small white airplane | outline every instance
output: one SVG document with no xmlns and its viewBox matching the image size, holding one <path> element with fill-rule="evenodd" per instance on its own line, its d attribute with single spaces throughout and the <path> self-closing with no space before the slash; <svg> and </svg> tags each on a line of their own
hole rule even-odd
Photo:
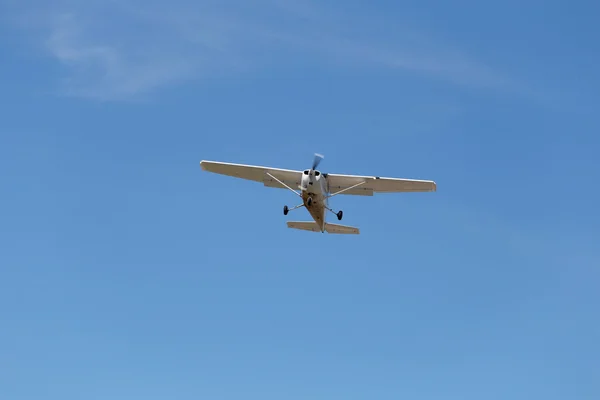
<svg viewBox="0 0 600 400">
<path fill-rule="evenodd" d="M 344 216 L 342 211 L 334 212 L 329 206 L 329 199 L 339 194 L 371 196 L 375 193 L 419 192 L 436 192 L 436 185 L 435 181 L 378 177 L 323 173 L 316 169 L 324 156 L 316 154 L 311 168 L 302 171 L 258 166 L 201 160 L 200 166 L 204 171 L 260 182 L 267 187 L 288 189 L 302 199 L 302 203 L 292 208 L 285 205 L 283 209 L 284 216 L 293 210 L 303 207 L 307 209 L 314 221 L 288 221 L 286 225 L 290 228 L 316 232 L 342 234 L 359 234 L 359 229 L 355 227 L 330 223 L 326 222 L 326 210 L 336 215 L 339 221 Z M 298 188 L 301 192 L 297 192 L 294 188 Z"/>
</svg>

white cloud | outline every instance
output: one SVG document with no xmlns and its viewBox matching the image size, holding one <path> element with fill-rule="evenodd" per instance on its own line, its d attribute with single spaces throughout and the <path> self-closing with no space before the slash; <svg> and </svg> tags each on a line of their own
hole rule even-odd
<svg viewBox="0 0 600 400">
<path fill-rule="evenodd" d="M 348 15 L 300 0 L 255 0 L 251 2 L 240 0 L 174 0 L 167 3 L 133 0 L 75 2 L 70 0 L 62 0 L 45 9 L 38 6 L 25 10 L 23 21 L 43 37 L 46 51 L 66 68 L 65 90 L 68 94 L 107 100 L 134 98 L 173 83 L 246 70 L 285 61 L 294 62 L 291 58 L 298 54 L 298 61 L 327 61 L 349 66 L 365 66 L 400 69 L 427 75 L 462 85 L 503 89 L 510 83 L 488 68 L 460 54 L 432 44 L 410 30 L 391 37 L 377 33 L 384 20 L 369 21 L 365 17 Z"/>
<path fill-rule="evenodd" d="M 45 44 L 51 55 L 68 68 L 69 76 L 65 82 L 67 94 L 106 100 L 113 99 L 122 99 L 152 90 L 169 83 L 194 76 L 195 68 L 193 63 L 181 56 L 169 57 L 166 51 L 149 47 L 140 51 L 139 46 L 119 46 L 116 41 L 106 41 L 92 38 L 76 19 L 75 14 L 62 15 L 56 19 Z"/>
</svg>

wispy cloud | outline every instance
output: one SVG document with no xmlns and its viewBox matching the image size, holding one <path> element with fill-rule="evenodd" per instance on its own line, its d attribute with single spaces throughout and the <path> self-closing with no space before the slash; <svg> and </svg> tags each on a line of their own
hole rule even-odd
<svg viewBox="0 0 600 400">
<path fill-rule="evenodd" d="M 27 17 L 23 19 L 43 41 L 46 52 L 64 66 L 67 74 L 64 90 L 67 94 L 106 100 L 134 98 L 170 84 L 272 65 L 285 61 L 325 61 L 347 66 L 363 66 L 400 69 L 426 75 L 461 85 L 505 90 L 515 85 L 488 67 L 444 46 L 437 45 L 409 30 L 393 37 L 379 34 L 377 29 L 384 21 L 378 19 L 370 21 L 361 16 L 343 14 L 303 0 L 257 0 L 250 2 L 239 0 L 174 0 L 168 3 L 133 0 L 76 2 L 71 0 L 61 0 L 50 6 L 21 9 Z"/>
</svg>

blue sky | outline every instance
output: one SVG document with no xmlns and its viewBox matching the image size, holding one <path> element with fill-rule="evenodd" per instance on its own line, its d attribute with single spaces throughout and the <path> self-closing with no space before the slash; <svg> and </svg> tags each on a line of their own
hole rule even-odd
<svg viewBox="0 0 600 400">
<path fill-rule="evenodd" d="M 0 163 L 2 178 L 0 241 L 0 392 L 5 399 L 368 399 L 597 399 L 600 395 L 600 325 L 597 318 L 600 257 L 599 127 L 599 11 L 597 2 L 355 1 L 256 0 L 88 1 L 59 0 L 54 2 L 1 0 L 0 5 Z M 289 230 L 284 221 L 308 219 L 304 209 L 283 217 L 282 206 L 296 202 L 289 192 L 202 172 L 198 161 L 206 159 L 301 169 L 309 166 L 315 151 L 326 155 L 320 167 L 326 172 L 434 179 L 439 192 L 369 197 L 336 196 L 331 206 L 344 210 L 344 223 L 361 227 L 361 236 L 322 235 Z"/>
</svg>

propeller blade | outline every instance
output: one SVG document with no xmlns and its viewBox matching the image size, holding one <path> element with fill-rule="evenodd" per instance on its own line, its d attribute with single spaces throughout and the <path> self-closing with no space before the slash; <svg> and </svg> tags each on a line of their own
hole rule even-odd
<svg viewBox="0 0 600 400">
<path fill-rule="evenodd" d="M 316 153 L 315 152 L 314 162 L 313 160 L 312 170 L 314 170 L 317 168 L 321 161 L 324 157 L 323 155 Z"/>
</svg>

